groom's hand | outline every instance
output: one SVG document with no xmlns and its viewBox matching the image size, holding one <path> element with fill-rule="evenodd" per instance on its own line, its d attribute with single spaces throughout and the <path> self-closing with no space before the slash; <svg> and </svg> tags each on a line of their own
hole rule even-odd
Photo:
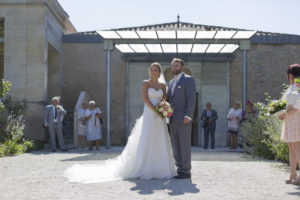
<svg viewBox="0 0 300 200">
<path fill-rule="evenodd" d="M 184 120 L 183 123 L 186 124 L 190 123 L 191 121 L 191 120 L 185 117 L 184 116 Z"/>
</svg>

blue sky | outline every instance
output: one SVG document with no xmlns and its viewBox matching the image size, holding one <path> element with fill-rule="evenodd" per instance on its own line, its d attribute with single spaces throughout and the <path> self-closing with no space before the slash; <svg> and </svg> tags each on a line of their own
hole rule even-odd
<svg viewBox="0 0 300 200">
<path fill-rule="evenodd" d="M 79 31 L 87 31 L 98 30 L 155 24 L 173 22 L 177 20 L 177 14 L 179 13 L 182 22 L 188 22 L 198 24 L 222 26 L 274 32 L 295 34 L 300 35 L 300 0 L 180 0 L 125 0 L 57 0 L 69 15 L 72 22 Z"/>
</svg>

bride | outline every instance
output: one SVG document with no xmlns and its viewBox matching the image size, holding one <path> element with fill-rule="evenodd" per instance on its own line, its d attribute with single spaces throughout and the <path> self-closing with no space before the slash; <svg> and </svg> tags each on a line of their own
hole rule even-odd
<svg viewBox="0 0 300 200">
<path fill-rule="evenodd" d="M 169 135 L 166 122 L 155 110 L 155 106 L 161 101 L 166 99 L 166 85 L 162 73 L 162 69 L 159 63 L 152 63 L 149 70 L 150 79 L 143 81 L 142 88 L 142 98 L 145 104 L 143 114 L 136 122 L 126 145 L 120 156 L 106 161 L 102 164 L 84 165 L 73 165 L 64 172 L 64 177 L 68 178 L 70 182 L 91 183 L 105 182 L 133 178 L 137 178 L 149 180 L 155 178 L 161 179 L 166 178 L 170 178 L 176 175 L 175 162 L 173 157 Z"/>
</svg>

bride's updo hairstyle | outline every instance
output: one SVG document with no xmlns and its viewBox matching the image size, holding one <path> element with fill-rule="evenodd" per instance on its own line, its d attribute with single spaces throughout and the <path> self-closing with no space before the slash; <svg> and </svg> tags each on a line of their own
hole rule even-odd
<svg viewBox="0 0 300 200">
<path fill-rule="evenodd" d="M 152 63 L 148 69 L 149 74 L 150 76 L 150 71 L 153 66 L 154 66 L 159 70 L 159 74 L 163 73 L 162 72 L 162 68 L 161 65 L 157 62 L 153 62 L 155 63 Z M 160 75 L 159 76 L 160 78 Z"/>
</svg>

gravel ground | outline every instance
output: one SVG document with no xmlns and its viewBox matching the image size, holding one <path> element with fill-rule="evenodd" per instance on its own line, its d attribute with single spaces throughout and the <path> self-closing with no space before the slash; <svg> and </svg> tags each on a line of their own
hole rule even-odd
<svg viewBox="0 0 300 200">
<path fill-rule="evenodd" d="M 220 149 L 205 151 L 199 148 L 193 148 L 192 159 L 192 179 L 177 180 L 173 179 L 169 180 L 154 180 L 148 181 L 135 179 L 131 180 L 94 184 L 87 184 L 69 183 L 62 175 L 65 169 L 71 165 L 77 163 L 101 163 L 106 159 L 114 157 L 120 153 L 122 148 L 118 147 L 108 150 L 102 148 L 100 151 L 82 151 L 72 150 L 68 152 L 59 152 L 53 153 L 46 150 L 12 157 L 0 158 L 0 200 L 7 200 L 75 200 L 114 199 L 118 200 L 123 199 L 183 199 L 187 200 L 194 199 L 200 199 L 211 200 L 216 199 L 229 200 L 253 199 L 257 200 L 264 199 L 270 199 L 274 200 L 281 199 L 287 200 L 292 199 L 300 200 L 300 186 L 286 185 L 285 180 L 289 175 L 288 166 L 278 162 L 261 160 L 252 158 L 241 152 L 222 151 L 225 149 Z"/>
</svg>

